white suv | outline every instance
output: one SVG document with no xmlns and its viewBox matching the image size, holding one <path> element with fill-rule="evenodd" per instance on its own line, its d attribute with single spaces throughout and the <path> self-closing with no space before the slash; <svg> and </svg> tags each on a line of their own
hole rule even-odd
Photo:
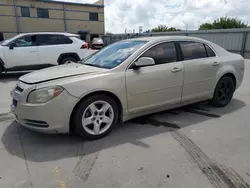
<svg viewBox="0 0 250 188">
<path fill-rule="evenodd" d="M 30 33 L 20 34 L 14 37 L 4 41 L 0 43 L 0 74 L 4 71 L 34 70 L 56 65 L 64 64 L 67 62 L 76 62 L 83 58 L 87 56 L 88 50 L 88 44 L 84 41 L 80 40 L 78 35 L 74 34 L 67 33 L 49 32 L 40 32 L 38 33 Z"/>
</svg>

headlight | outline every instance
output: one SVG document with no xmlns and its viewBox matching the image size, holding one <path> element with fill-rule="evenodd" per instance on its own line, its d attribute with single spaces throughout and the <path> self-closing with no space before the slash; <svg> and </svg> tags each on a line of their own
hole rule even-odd
<svg viewBox="0 0 250 188">
<path fill-rule="evenodd" d="M 48 87 L 32 91 L 30 93 L 28 96 L 27 101 L 29 103 L 45 103 L 51 100 L 59 95 L 64 89 L 62 87 L 58 86 L 53 86 L 55 87 Z"/>
</svg>

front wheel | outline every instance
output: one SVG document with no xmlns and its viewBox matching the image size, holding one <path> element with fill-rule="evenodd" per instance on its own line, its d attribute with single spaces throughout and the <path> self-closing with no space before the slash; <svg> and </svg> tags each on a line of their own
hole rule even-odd
<svg viewBox="0 0 250 188">
<path fill-rule="evenodd" d="M 105 136 L 110 133 L 115 125 L 117 124 L 119 115 L 117 106 L 114 100 L 111 98 L 107 96 L 103 95 L 95 95 L 87 98 L 81 103 L 75 113 L 74 120 L 75 129 L 76 133 L 80 135 L 81 137 L 92 140 L 101 138 Z"/>
<path fill-rule="evenodd" d="M 212 101 L 211 100 L 212 105 L 216 106 L 217 107 L 223 107 L 227 105 L 231 100 L 233 96 L 235 90 L 235 86 L 234 82 L 232 78 L 227 76 L 225 76 L 221 78 L 217 84 Z"/>
<path fill-rule="evenodd" d="M 0 76 L 2 74 L 3 70 L 2 66 L 0 64 Z"/>
</svg>

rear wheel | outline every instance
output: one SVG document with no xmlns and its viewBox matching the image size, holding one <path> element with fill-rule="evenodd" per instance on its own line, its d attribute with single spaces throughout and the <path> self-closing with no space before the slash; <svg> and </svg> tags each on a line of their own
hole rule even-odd
<svg viewBox="0 0 250 188">
<path fill-rule="evenodd" d="M 118 114 L 118 109 L 116 104 L 114 100 L 111 98 L 107 96 L 103 95 L 96 95 L 86 98 L 80 105 L 76 111 L 74 117 L 74 124 L 76 133 L 83 137 L 84 138 L 92 140 L 101 138 L 105 136 L 110 133 L 115 125 L 117 124 L 119 115 Z"/>
<path fill-rule="evenodd" d="M 221 78 L 217 84 L 212 101 L 211 100 L 212 105 L 216 106 L 217 107 L 223 107 L 227 105 L 231 100 L 233 96 L 235 90 L 235 86 L 234 82 L 232 78 L 227 76 L 225 76 Z"/>
<path fill-rule="evenodd" d="M 65 64 L 74 63 L 78 61 L 73 57 L 65 57 L 65 59 L 64 57 L 60 63 L 61 64 Z"/>
</svg>

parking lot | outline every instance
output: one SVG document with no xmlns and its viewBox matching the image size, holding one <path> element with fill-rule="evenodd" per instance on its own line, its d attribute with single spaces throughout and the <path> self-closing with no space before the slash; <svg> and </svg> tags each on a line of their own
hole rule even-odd
<svg viewBox="0 0 250 188">
<path fill-rule="evenodd" d="M 94 141 L 85 141 L 77 136 L 69 135 L 49 135 L 33 132 L 24 128 L 15 122 L 9 108 L 11 101 L 10 92 L 16 84 L 18 77 L 25 73 L 19 73 L 5 74 L 0 77 L 0 87 L 1 91 L 0 110 L 0 188 L 86 188 L 152 188 L 159 187 L 194 188 L 198 187 L 203 188 L 217 187 L 226 188 L 250 187 L 250 81 L 250 60 L 246 60 L 246 69 L 244 81 L 241 87 L 237 90 L 231 103 L 226 108 L 215 108 L 206 103 L 192 105 L 132 120 L 117 127 L 108 137 Z"/>
</svg>

